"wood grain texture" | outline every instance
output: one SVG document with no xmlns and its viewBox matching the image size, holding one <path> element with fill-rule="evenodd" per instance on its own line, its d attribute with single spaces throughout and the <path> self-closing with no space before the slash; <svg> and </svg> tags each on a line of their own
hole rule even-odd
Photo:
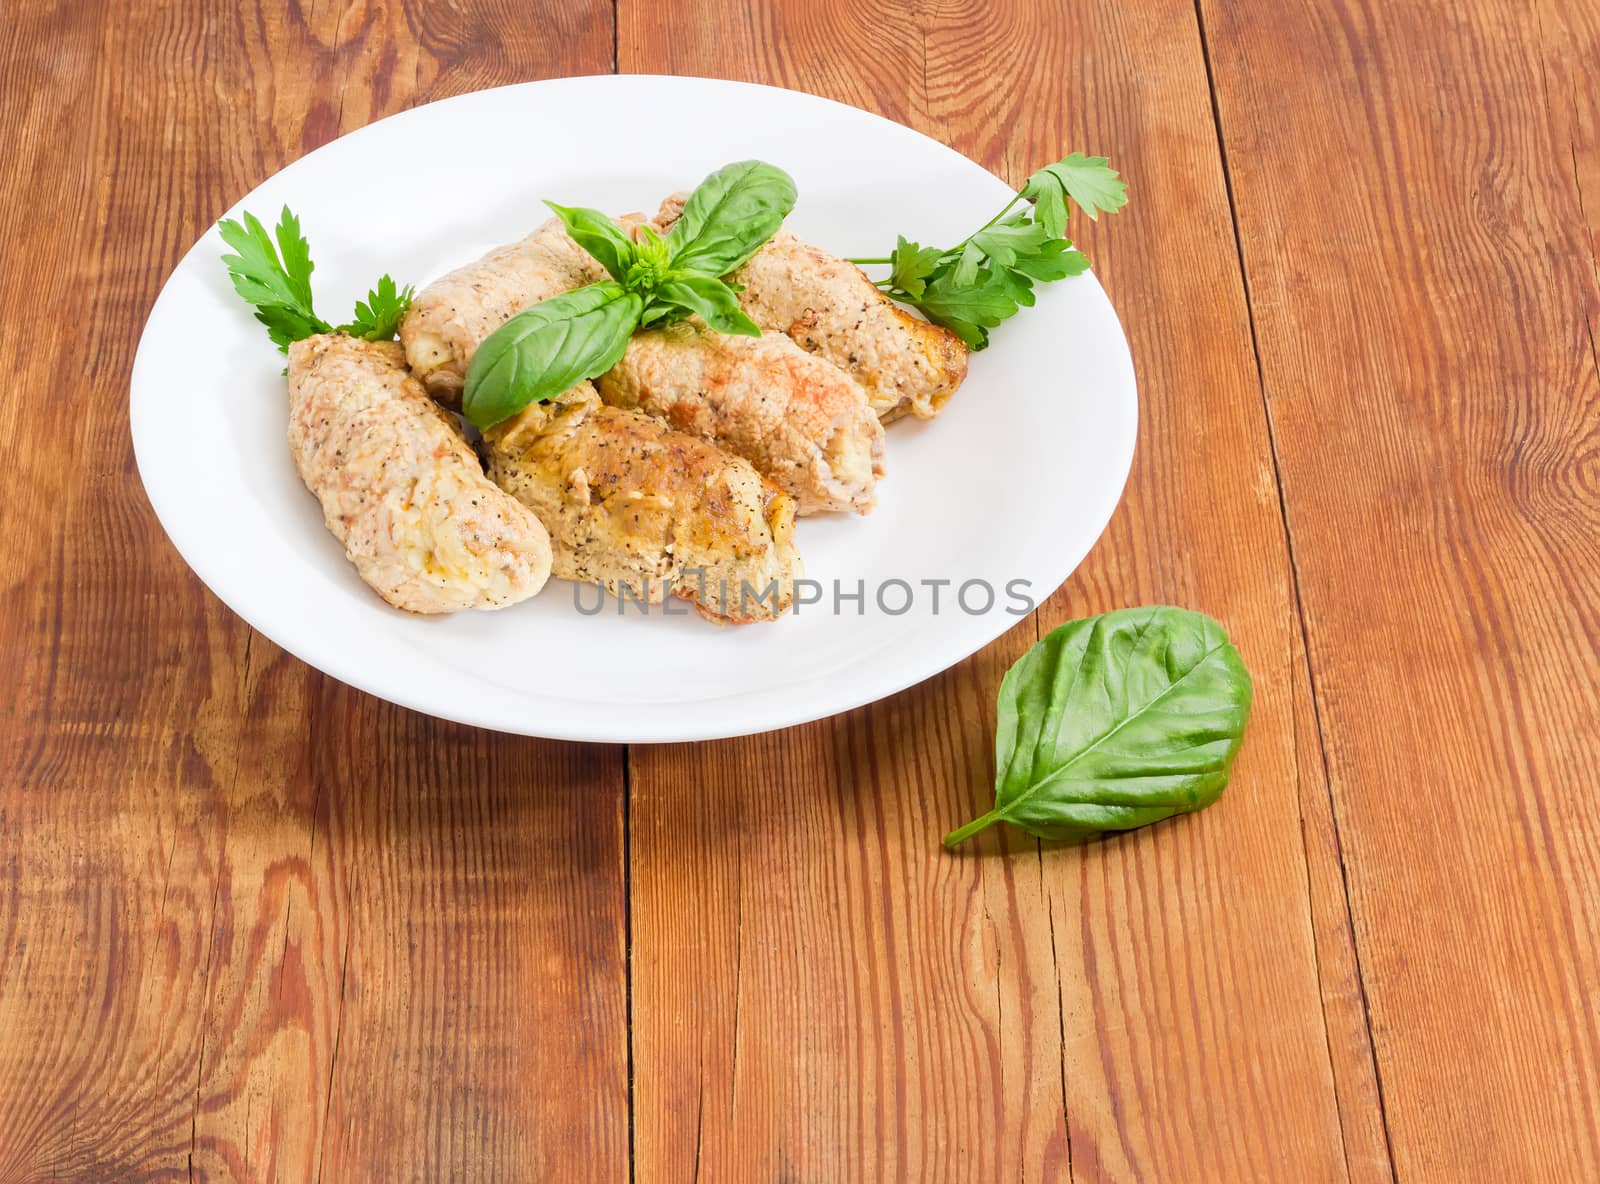
<svg viewBox="0 0 1600 1184">
<path fill-rule="evenodd" d="M 1236 3 L 1202 0 L 1301 594 L 1313 675 L 1394 1162 L 1399 1179 L 1583 1180 L 1600 1178 L 1600 833 L 1592 803 L 1600 782 L 1600 482 L 1600 385 L 1595 348 L 1596 61 L 1600 59 L 1600 15 L 1591 3 Z"/>
<path fill-rule="evenodd" d="M 1133 193 L 1130 215 L 1082 226 L 1087 248 L 1126 325 L 1141 382 L 1141 443 L 1124 505 L 1090 559 L 1040 614 L 1040 630 L 1109 607 L 1167 601 L 1207 611 L 1225 624 L 1251 670 L 1256 692 L 1248 738 L 1227 794 L 1205 813 L 1084 848 L 1048 878 L 1061 979 L 1075 1178 L 1219 1180 L 1387 1179 L 1387 1152 L 1373 1134 L 1376 1102 L 1359 1002 L 1337 970 L 1352 958 L 1342 898 L 1327 909 L 1309 889 L 1338 865 L 1313 839 L 1330 815 L 1324 781 L 1304 746 L 1295 706 L 1310 693 L 1303 666 L 1296 663 L 1299 624 L 1264 410 L 1208 90 L 1203 44 L 1191 5 L 1143 3 L 1086 14 L 1048 73 L 1069 80 L 1040 104 L 1061 114 L 1066 145 L 1116 144 Z M 1035 91 L 995 121 L 1027 127 Z M 1124 62 L 1138 63 L 1121 87 L 1109 75 Z"/>
<path fill-rule="evenodd" d="M 235 6 L 38 0 L 0 19 L 0 374 L 0 522 L 0 1181 L 280 1180 L 1586 1180 L 1600 1175 L 1600 834 L 1591 805 L 1600 765 L 1600 350 L 1599 14 L 1588 0 L 998 2 L 653 4 L 284 0 Z M 189 576 L 147 509 L 133 466 L 124 399 L 136 337 L 162 276 L 239 193 L 329 138 L 411 104 L 502 82 L 615 67 L 775 81 L 878 111 L 948 142 L 1013 182 L 1070 146 L 1111 151 L 1134 187 L 1128 212 L 1079 230 L 1128 327 L 1141 385 L 1140 449 L 1126 499 L 1096 553 L 1032 621 L 928 684 L 843 718 L 748 740 L 633 750 L 537 743 L 428 720 L 337 685 L 256 637 Z M 1256 677 L 1258 706 L 1233 787 L 1207 813 L 1075 850 L 996 832 L 955 858 L 935 844 L 987 798 L 999 676 L 1043 628 L 1088 612 L 1159 599 L 1206 609 L 1228 624 Z"/>
<path fill-rule="evenodd" d="M 1014 867 L 940 859 L 935 838 L 957 807 L 954 786 L 986 775 L 993 709 L 988 689 L 1033 633 L 1025 624 L 1002 643 L 917 692 L 837 720 L 771 736 L 705 746 L 634 750 L 631 815 L 636 1173 L 639 1179 L 755 1180 L 1005 1178 L 1056 1180 L 1065 1169 L 1066 1147 L 1059 1074 L 1059 1030 L 1034 843 Z M 946 721 L 930 744 L 924 726 L 932 714 Z"/>
<path fill-rule="evenodd" d="M 556 4 L 532 24 L 527 6 L 388 7 L 357 2 L 304 5 L 28 4 L 0 20 L 0 226 L 6 238 L 0 302 L 28 332 L 0 334 L 6 547 L 0 554 L 0 744 L 0 1181 L 533 1179 L 578 1159 L 604 1179 L 628 1171 L 621 752 L 508 739 L 428 720 L 338 686 L 276 650 L 204 593 L 163 538 L 137 484 L 125 416 L 128 372 L 143 315 L 176 258 L 241 192 L 331 136 L 413 102 L 517 78 L 610 68 L 609 6 Z"/>
<path fill-rule="evenodd" d="M 1126 604 L 1173 601 L 1211 610 L 1234 630 L 1258 679 L 1258 707 L 1234 789 L 1208 814 L 1081 850 L 1046 849 L 1018 834 L 987 837 L 961 858 L 939 853 L 936 835 L 981 809 L 992 784 L 993 698 L 1005 665 L 1037 635 L 1024 629 L 953 673 L 848 719 L 757 740 L 631 754 L 636 1166 L 649 1179 L 1386 1179 L 1387 1172 L 1341 895 L 1314 912 L 1307 883 L 1338 868 L 1310 828 L 1329 828 L 1325 781 L 1299 750 L 1295 705 L 1308 695 L 1282 521 L 1195 12 L 1186 3 L 1080 4 L 1069 22 L 1048 4 L 702 5 L 693 18 L 625 0 L 619 7 L 619 66 L 775 82 L 872 108 L 944 140 L 1014 182 L 1071 147 L 1112 148 L 1135 193 L 1129 211 L 1091 230 L 1086 243 L 1130 330 L 1143 403 L 1140 449 L 1126 502 L 1094 556 L 1040 614 L 1039 626 Z M 1358 1160 L 1347 1165 L 1342 1124 L 1353 1129 Z M 696 877 L 679 872 L 688 833 Z"/>
</svg>

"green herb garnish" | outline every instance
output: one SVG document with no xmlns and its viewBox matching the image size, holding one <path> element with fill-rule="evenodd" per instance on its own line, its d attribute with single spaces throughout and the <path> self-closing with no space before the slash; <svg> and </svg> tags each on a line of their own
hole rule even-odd
<svg viewBox="0 0 1600 1184">
<path fill-rule="evenodd" d="M 707 177 L 688 198 L 683 213 L 664 239 L 646 224 L 632 239 L 601 211 L 545 202 L 561 219 L 569 235 L 604 267 L 612 279 L 538 303 L 512 318 L 482 342 L 468 368 L 463 393 L 463 415 L 483 430 L 535 403 L 557 396 L 582 379 L 597 377 L 618 362 L 636 328 L 667 324 L 696 314 L 718 332 L 760 337 L 761 329 L 740 309 L 735 288 L 719 278 L 751 257 L 777 230 L 797 199 L 793 180 L 782 170 L 758 160 L 727 165 Z"/>
<path fill-rule="evenodd" d="M 256 309 L 256 315 L 280 350 L 286 351 L 289 343 L 314 334 L 331 331 L 331 326 L 316 316 L 311 303 L 310 276 L 313 269 L 307 242 L 301 234 L 298 220 L 285 205 L 276 229 L 277 247 L 259 220 L 247 211 L 243 213 L 243 224 L 226 218 L 219 223 L 219 231 L 225 243 L 237 253 L 222 258 L 238 295 Z"/>
<path fill-rule="evenodd" d="M 570 291 L 535 304 L 489 336 L 474 354 L 466 375 L 464 409 L 470 421 L 486 427 L 513 415 L 537 398 L 546 399 L 611 368 L 620 360 L 641 313 L 642 298 L 612 279 Z"/>
<path fill-rule="evenodd" d="M 410 284 L 398 290 L 394 280 L 386 274 L 381 276 L 376 287 L 368 293 L 367 301 L 356 302 L 354 321 L 338 327 L 338 331 L 370 341 L 392 340 L 414 295 L 414 289 Z"/>
<path fill-rule="evenodd" d="M 994 809 L 945 836 L 944 845 L 952 848 L 998 821 L 1009 822 L 1042 839 L 1073 839 L 1098 832 L 1130 829 L 1212 804 L 1226 786 L 1252 706 L 1251 678 L 1219 623 L 1200 613 L 1164 606 L 1121 610 L 1061 625 L 1032 647 L 1007 673 L 999 691 L 996 744 L 996 803 Z"/>
<path fill-rule="evenodd" d="M 798 198 L 793 181 L 785 171 L 759 161 L 745 161 L 728 165 L 710 175 L 692 192 L 666 238 L 673 267 L 718 277 L 726 275 L 753 256 L 778 230 Z"/>
<path fill-rule="evenodd" d="M 237 293 L 256 309 L 256 316 L 280 351 L 287 352 L 289 343 L 317 334 L 337 331 L 375 341 L 392 339 L 414 292 L 410 285 L 398 290 L 392 278 L 384 274 L 364 302 L 357 302 L 353 321 L 335 328 L 314 312 L 310 279 L 314 266 L 297 218 L 285 205 L 275 230 L 276 242 L 254 215 L 243 211 L 241 222 L 223 218 L 217 227 L 224 242 L 236 252 L 222 257 Z"/>
<path fill-rule="evenodd" d="M 1114 212 L 1126 204 L 1126 186 L 1104 158 L 1075 153 L 1032 174 L 1021 192 L 975 233 L 952 248 L 923 247 L 900 236 L 891 256 L 850 259 L 858 265 L 891 265 L 891 275 L 876 285 L 894 299 L 919 309 L 929 320 L 955 331 L 974 351 L 987 347 L 989 330 L 1036 301 L 1032 285 L 1080 274 L 1090 267 L 1087 258 L 1065 237 L 1068 198 L 1093 219 L 1101 212 Z M 1033 202 L 1032 209 L 1014 210 L 1019 202 Z"/>
</svg>

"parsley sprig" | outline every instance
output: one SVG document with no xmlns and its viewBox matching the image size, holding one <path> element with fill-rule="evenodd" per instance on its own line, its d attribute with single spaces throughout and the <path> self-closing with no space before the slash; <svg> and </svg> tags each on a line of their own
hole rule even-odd
<svg viewBox="0 0 1600 1184">
<path fill-rule="evenodd" d="M 256 309 L 255 314 L 281 352 L 287 352 L 289 343 L 320 333 L 339 332 L 373 341 L 392 339 L 414 293 L 410 284 L 400 289 L 389 275 L 383 275 L 364 301 L 356 302 L 353 321 L 333 327 L 314 311 L 310 279 L 314 266 L 297 217 L 285 205 L 274 233 L 270 235 L 257 217 L 247 211 L 242 213 L 242 222 L 224 218 L 219 224 L 219 234 L 234 253 L 222 256 L 237 294 Z"/>
<path fill-rule="evenodd" d="M 375 288 L 369 291 L 367 300 L 356 302 L 353 321 L 337 327 L 337 331 L 372 341 L 390 340 L 395 336 L 401 320 L 408 308 L 414 295 L 414 288 L 409 284 L 400 289 L 387 273 L 380 277 Z"/>
<path fill-rule="evenodd" d="M 890 277 L 875 282 L 888 296 L 919 309 L 928 319 L 957 333 L 974 351 L 987 347 L 990 330 L 1035 301 L 1033 285 L 1080 274 L 1089 268 L 1088 260 L 1065 235 L 1069 201 L 1091 217 L 1120 209 L 1127 201 L 1125 184 L 1104 158 L 1074 153 L 1033 173 L 1020 193 L 976 232 L 951 248 L 925 247 L 900 235 L 891 256 L 850 259 L 858 265 L 890 265 Z M 1031 208 L 1017 209 L 1018 203 L 1031 203 Z"/>
</svg>

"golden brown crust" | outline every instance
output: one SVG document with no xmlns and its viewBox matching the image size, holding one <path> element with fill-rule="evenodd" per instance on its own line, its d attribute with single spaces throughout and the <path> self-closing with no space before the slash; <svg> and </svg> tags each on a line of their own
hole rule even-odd
<svg viewBox="0 0 1600 1184">
<path fill-rule="evenodd" d="M 770 332 L 758 338 L 720 334 L 695 319 L 637 334 L 620 363 L 597 381 L 601 396 L 609 405 L 641 410 L 666 420 L 672 427 L 710 441 L 747 460 L 795 500 L 799 514 L 843 510 L 866 513 L 874 506 L 876 481 L 884 474 L 884 433 L 860 385 L 833 365 L 804 351 L 785 335 Z"/>
<path fill-rule="evenodd" d="M 364 580 L 396 607 L 421 613 L 500 608 L 532 596 L 544 585 L 552 567 L 549 537 L 535 516 L 488 480 L 452 417 L 440 409 L 406 371 L 401 346 L 327 333 L 294 343 L 289 349 L 289 444 L 300 476 L 322 503 L 327 528 L 340 540 Z"/>
<path fill-rule="evenodd" d="M 867 392 L 873 408 L 886 423 L 907 413 L 926 419 L 936 415 L 967 374 L 967 347 L 955 334 L 909 313 L 884 295 L 857 266 L 802 241 L 782 228 L 751 259 L 727 278 L 742 287 L 740 305 L 761 327 L 785 333 L 805 349 L 824 358 L 854 377 Z M 663 233 L 678 219 L 685 195 L 677 194 L 664 201 L 653 222 Z"/>
<path fill-rule="evenodd" d="M 794 502 L 743 461 L 640 412 L 605 406 L 587 381 L 549 403 L 536 404 L 486 433 L 491 477 L 541 518 L 553 538 L 555 575 L 604 585 L 611 593 L 658 604 L 668 593 L 694 602 L 702 615 L 719 622 L 742 623 L 774 619 L 790 607 L 801 564 L 793 542 Z"/>
</svg>

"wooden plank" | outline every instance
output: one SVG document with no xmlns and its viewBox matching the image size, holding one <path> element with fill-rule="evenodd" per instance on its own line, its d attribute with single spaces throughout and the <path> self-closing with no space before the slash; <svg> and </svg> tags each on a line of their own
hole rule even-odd
<svg viewBox="0 0 1600 1184">
<path fill-rule="evenodd" d="M 1034 843 L 1017 844 L 1018 859 L 988 865 L 941 860 L 933 851 L 965 781 L 985 778 L 993 719 L 990 687 L 1033 634 L 1026 621 L 1003 642 L 918 691 L 836 720 L 744 741 L 633 750 L 631 814 L 636 1175 L 641 1179 L 1059 1179 L 1066 1162 L 1055 992 Z"/>
<path fill-rule="evenodd" d="M 1286 548 L 1196 19 L 1188 3 L 1082 4 L 1069 19 L 1045 3 L 959 6 L 733 4 L 684 11 L 626 2 L 619 6 L 619 66 L 778 82 L 872 108 L 945 140 L 1014 182 L 1071 146 L 1112 152 L 1135 188 L 1129 211 L 1092 229 L 1087 244 L 1129 328 L 1143 398 L 1140 451 L 1126 502 L 1094 557 L 1041 614 L 1041 624 L 1135 602 L 1174 601 L 1212 610 L 1234 630 L 1257 676 L 1259 705 L 1235 788 L 1210 814 L 1082 850 L 1045 849 L 1015 834 L 985 839 L 971 857 L 941 856 L 937 836 L 980 806 L 992 781 L 993 698 L 1003 669 L 1036 635 L 1024 628 L 940 679 L 841 720 L 747 741 L 631 753 L 636 1158 L 641 1178 L 1065 1179 L 1381 1179 L 1387 1173 L 1358 993 L 1352 993 L 1342 897 L 1327 899 L 1332 849 L 1308 840 L 1329 808 L 1317 765 L 1297 748 L 1296 703 L 1308 702 Z"/>
<path fill-rule="evenodd" d="M 28 331 L 0 336 L 9 395 L 0 402 L 0 427 L 13 445 L 0 479 L 8 542 L 0 561 L 0 947 L 0 1180 L 546 1178 L 577 1161 L 593 1179 L 627 1174 L 622 771 L 619 751 L 507 739 L 428 720 L 337 686 L 257 638 L 203 591 L 162 538 L 134 475 L 125 414 L 128 370 L 145 311 L 178 255 L 232 200 L 280 165 L 343 130 L 425 98 L 521 78 L 608 69 L 612 38 L 609 5 L 550 4 L 542 13 L 485 6 L 392 13 L 360 3 L 295 6 L 33 4 L 0 21 L 0 225 L 8 245 L 0 301 Z"/>
<path fill-rule="evenodd" d="M 1252 672 L 1256 694 L 1249 734 L 1228 794 L 1208 812 L 1087 848 L 1050 878 L 1057 955 L 1082 971 L 1062 976 L 1068 1092 L 1076 1166 L 1086 1178 L 1382 1180 L 1389 1172 L 1342 896 L 1327 895 L 1337 856 L 1319 837 L 1329 829 L 1329 805 L 1311 728 L 1297 711 L 1310 692 L 1298 655 L 1299 627 L 1267 428 L 1207 87 L 1203 49 L 1190 5 L 1123 5 L 1072 40 L 1055 68 L 1063 76 L 1094 79 L 1081 98 L 1053 103 L 1069 112 L 1066 142 L 1105 144 L 1123 156 L 1134 194 L 1131 215 L 1087 226 L 1087 249 L 1118 304 L 1141 378 L 1141 441 L 1125 506 L 1082 571 L 1041 612 L 1041 628 L 1122 603 L 1175 602 L 1209 612 L 1226 625 Z M 1161 87 L 1104 81 L 1107 60 L 1140 62 L 1137 77 L 1160 77 Z"/>
<path fill-rule="evenodd" d="M 1600 885 L 1594 791 L 1600 786 L 1599 507 L 1593 473 L 1600 414 L 1596 353 L 1595 212 L 1600 199 L 1593 64 L 1600 59 L 1600 16 L 1592 4 L 1485 0 L 1450 5 L 1317 2 L 1241 5 L 1202 0 L 1285 498 L 1394 1163 L 1402 1181 L 1600 1179 Z"/>
</svg>

